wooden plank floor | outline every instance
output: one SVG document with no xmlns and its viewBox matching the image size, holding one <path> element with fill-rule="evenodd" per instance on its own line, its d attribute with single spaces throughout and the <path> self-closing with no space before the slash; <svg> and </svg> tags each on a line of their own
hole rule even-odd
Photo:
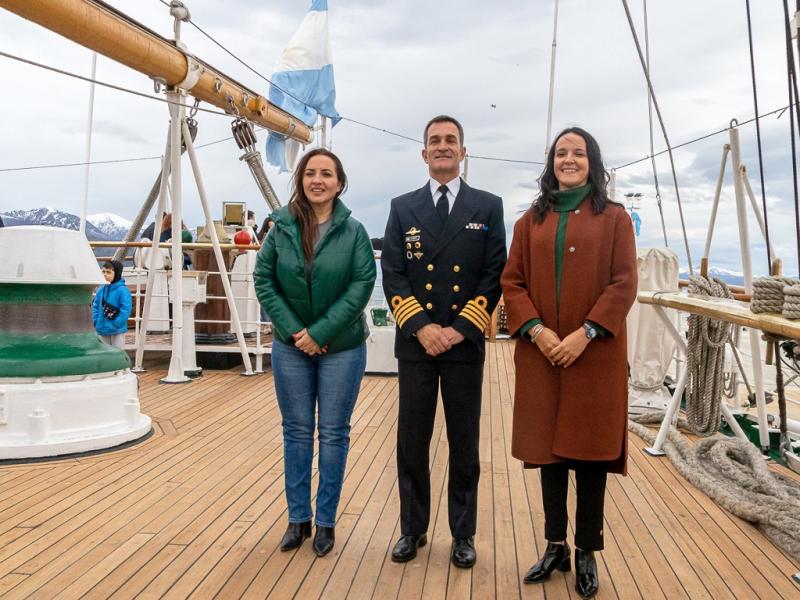
<svg viewBox="0 0 800 600">
<path fill-rule="evenodd" d="M 231 371 L 207 372 L 203 379 L 186 386 L 159 385 L 163 364 L 141 376 L 142 409 L 154 419 L 155 435 L 139 445 L 110 453 L 51 462 L 0 466 L 0 595 L 9 598 L 352 598 L 453 599 L 574 598 L 573 574 L 559 574 L 543 586 L 522 586 L 521 576 L 545 546 L 538 471 L 524 471 L 509 453 L 513 387 L 513 342 L 488 344 L 481 437 L 482 470 L 477 534 L 478 563 L 472 571 L 450 568 L 446 489 L 448 443 L 439 413 L 431 448 L 433 502 L 430 541 L 415 560 L 402 566 L 390 562 L 390 550 L 399 533 L 395 459 L 397 381 L 390 377 L 366 377 L 353 419 L 352 446 L 341 502 L 335 550 L 325 558 L 315 558 L 308 542 L 297 552 L 281 553 L 276 549 L 286 524 L 280 422 L 270 373 L 246 379 Z M 666 459 L 643 455 L 641 439 L 631 436 L 630 477 L 610 477 L 606 513 L 606 549 L 600 556 L 601 598 L 800 598 L 800 589 L 790 579 L 799 567 L 751 526 L 721 510 L 679 476 Z"/>
</svg>

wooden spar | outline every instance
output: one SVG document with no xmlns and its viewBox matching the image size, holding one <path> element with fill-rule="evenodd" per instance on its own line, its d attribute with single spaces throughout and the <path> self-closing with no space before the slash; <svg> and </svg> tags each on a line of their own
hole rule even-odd
<svg viewBox="0 0 800 600">
<path fill-rule="evenodd" d="M 753 314 L 746 305 L 728 300 L 709 300 L 680 294 L 673 292 L 643 291 L 638 293 L 638 301 L 642 304 L 657 305 L 728 322 L 772 334 L 782 338 L 793 339 L 800 339 L 800 321 L 786 319 L 779 314 L 765 313 Z"/>
<path fill-rule="evenodd" d="M 0 0 L 0 6 L 20 16 L 150 77 L 163 80 L 167 86 L 179 86 L 196 98 L 233 114 L 229 97 L 233 102 L 240 115 L 253 122 L 305 144 L 312 141 L 312 131 L 306 124 L 272 104 L 264 97 L 241 85 L 212 67 L 195 59 L 191 59 L 171 42 L 114 12 L 101 4 L 87 0 Z"/>
</svg>

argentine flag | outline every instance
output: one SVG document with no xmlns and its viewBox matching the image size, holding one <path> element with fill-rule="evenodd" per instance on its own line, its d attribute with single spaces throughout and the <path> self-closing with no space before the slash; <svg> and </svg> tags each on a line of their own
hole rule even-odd
<svg viewBox="0 0 800 600">
<path fill-rule="evenodd" d="M 270 101 L 311 126 L 315 124 L 318 115 L 330 117 L 334 126 L 341 118 L 335 108 L 335 87 L 328 27 L 328 11 L 327 0 L 312 0 L 311 8 L 281 56 L 279 64 L 273 74 L 269 94 Z M 266 155 L 269 163 L 280 167 L 281 172 L 287 171 L 286 156 L 286 137 L 271 131 L 267 141 Z"/>
</svg>

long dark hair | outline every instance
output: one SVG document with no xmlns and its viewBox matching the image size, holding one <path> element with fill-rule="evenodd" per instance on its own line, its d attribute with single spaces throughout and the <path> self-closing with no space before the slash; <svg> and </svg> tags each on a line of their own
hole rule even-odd
<svg viewBox="0 0 800 600">
<path fill-rule="evenodd" d="M 317 232 L 317 221 L 313 208 L 304 191 L 303 180 L 304 173 L 311 158 L 318 156 L 327 156 L 334 162 L 338 180 L 343 189 L 334 197 L 334 205 L 347 188 L 347 178 L 341 160 L 332 152 L 324 148 L 318 148 L 310 151 L 301 158 L 292 176 L 292 194 L 288 206 L 289 212 L 296 217 L 300 228 L 302 248 L 306 259 L 310 260 L 313 255 Z"/>
<path fill-rule="evenodd" d="M 609 199 L 607 189 L 610 178 L 604 166 L 599 145 L 593 136 L 580 127 L 571 127 L 563 130 L 555 137 L 548 152 L 545 168 L 538 180 L 540 193 L 534 201 L 532 208 L 534 219 L 541 224 L 553 204 L 552 193 L 558 191 L 559 187 L 554 168 L 554 162 L 557 142 L 563 136 L 570 133 L 578 135 L 585 140 L 589 169 L 588 183 L 591 187 L 589 193 L 594 214 L 602 213 L 608 203 L 618 204 Z"/>
</svg>

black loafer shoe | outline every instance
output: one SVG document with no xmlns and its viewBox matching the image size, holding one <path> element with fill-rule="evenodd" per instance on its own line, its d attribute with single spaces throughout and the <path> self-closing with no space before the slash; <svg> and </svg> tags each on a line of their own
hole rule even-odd
<svg viewBox="0 0 800 600">
<path fill-rule="evenodd" d="M 476 561 L 476 553 L 472 536 L 467 538 L 454 538 L 451 549 L 451 561 L 454 566 L 461 568 L 472 568 Z"/>
<path fill-rule="evenodd" d="M 393 562 L 401 563 L 409 561 L 416 557 L 418 548 L 424 546 L 427 542 L 427 537 L 425 533 L 421 535 L 402 535 L 393 548 L 391 557 Z"/>
<path fill-rule="evenodd" d="M 298 548 L 306 538 L 310 537 L 311 533 L 311 520 L 302 523 L 290 522 L 281 541 L 280 548 L 281 551 L 289 551 Z"/>
<path fill-rule="evenodd" d="M 563 572 L 568 572 L 571 568 L 571 549 L 567 543 L 557 544 L 548 541 L 544 555 L 527 571 L 523 579 L 524 583 L 528 584 L 544 582 L 550 579 L 551 573 L 556 569 Z"/>
<path fill-rule="evenodd" d="M 582 598 L 586 599 L 594 597 L 598 590 L 599 584 L 597 566 L 593 551 L 585 552 L 577 548 L 575 549 L 575 562 L 576 580 L 575 589 Z"/>
<path fill-rule="evenodd" d="M 316 555 L 320 557 L 324 556 L 332 550 L 335 540 L 335 531 L 334 527 L 328 527 L 317 525 L 315 535 L 312 546 Z"/>
</svg>

